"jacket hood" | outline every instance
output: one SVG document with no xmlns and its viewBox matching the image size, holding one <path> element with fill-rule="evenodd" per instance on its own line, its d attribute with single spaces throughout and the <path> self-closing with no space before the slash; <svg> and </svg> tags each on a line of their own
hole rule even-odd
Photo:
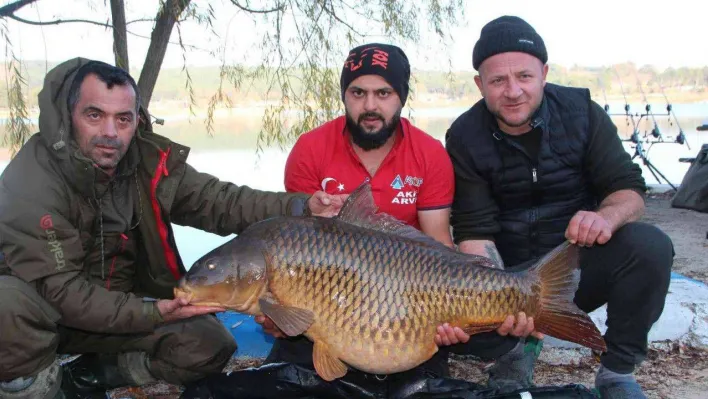
<svg viewBox="0 0 708 399">
<path fill-rule="evenodd" d="M 39 122 L 40 136 L 50 151 L 56 156 L 63 159 L 69 158 L 71 151 L 68 144 L 71 138 L 71 117 L 68 106 L 69 90 L 78 70 L 83 66 L 91 62 L 91 60 L 80 58 L 75 58 L 60 64 L 49 71 L 45 77 L 43 87 L 38 96 L 38 103 L 40 111 Z"/>
</svg>

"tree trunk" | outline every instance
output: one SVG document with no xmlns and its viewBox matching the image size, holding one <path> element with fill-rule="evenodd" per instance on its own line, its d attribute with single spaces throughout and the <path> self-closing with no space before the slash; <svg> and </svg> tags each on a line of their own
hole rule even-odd
<svg viewBox="0 0 708 399">
<path fill-rule="evenodd" d="M 191 0 L 166 0 L 164 7 L 158 14 L 155 26 L 151 36 L 151 40 L 143 66 L 138 83 L 138 87 L 140 91 L 143 106 L 148 108 L 151 98 L 169 42 L 170 36 L 175 23 L 183 11 L 189 4 Z"/>
<path fill-rule="evenodd" d="M 111 9 L 113 29 L 115 65 L 129 72 L 129 66 L 126 19 L 125 14 L 125 7 L 124 0 L 111 0 Z"/>
</svg>

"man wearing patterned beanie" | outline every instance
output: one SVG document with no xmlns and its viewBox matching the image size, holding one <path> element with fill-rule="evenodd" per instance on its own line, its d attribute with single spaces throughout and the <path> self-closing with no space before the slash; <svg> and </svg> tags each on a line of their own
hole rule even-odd
<svg viewBox="0 0 708 399">
<path fill-rule="evenodd" d="M 441 142 L 411 124 L 409 120 L 400 116 L 409 92 L 410 65 L 405 53 L 396 46 L 371 42 L 350 50 L 343 64 L 340 81 L 342 99 L 346 114 L 300 136 L 290 153 L 285 166 L 285 191 L 309 193 L 322 189 L 328 193 L 349 194 L 368 179 L 379 211 L 387 213 L 431 236 L 447 246 L 452 246 L 449 224 L 449 218 L 454 189 L 454 180 L 451 162 Z M 376 376 L 354 370 L 348 371 L 346 379 L 366 390 L 373 390 L 390 385 L 410 388 L 404 381 L 448 376 L 447 351 L 439 350 L 431 359 L 415 369 L 392 376 Z M 314 371 L 312 342 L 305 338 L 285 338 L 269 319 L 259 317 L 255 320 L 262 324 L 265 331 L 277 337 L 266 363 L 289 362 Z M 438 340 L 439 346 L 446 343 Z"/>
<path fill-rule="evenodd" d="M 448 246 L 452 246 L 449 224 L 449 214 L 454 188 L 452 165 L 442 143 L 411 124 L 401 113 L 409 93 L 410 64 L 404 52 L 398 46 L 376 43 L 360 45 L 350 51 L 343 64 L 340 80 L 341 93 L 345 114 L 299 137 L 290 154 L 285 167 L 285 187 L 287 191 L 312 192 L 319 190 L 347 195 L 368 179 L 379 209 L 422 231 Z"/>
<path fill-rule="evenodd" d="M 473 66 L 479 73 L 475 81 L 484 98 L 463 114 L 452 124 L 446 135 L 446 146 L 455 170 L 456 188 L 451 220 L 454 240 L 462 252 L 486 256 L 497 260 L 500 268 L 525 269 L 567 240 L 572 244 L 569 250 L 579 255 L 580 278 L 572 301 L 587 313 L 607 304 L 607 330 L 604 337 L 608 349 L 603 354 L 594 385 L 603 398 L 645 398 L 632 373 L 646 356 L 648 331 L 661 315 L 668 288 L 674 253 L 670 238 L 654 226 L 638 222 L 644 210 L 645 183 L 640 170 L 622 146 L 615 126 L 604 110 L 591 99 L 589 90 L 546 83 L 548 56 L 544 41 L 526 21 L 514 16 L 502 16 L 485 25 L 473 50 Z M 519 315 L 509 317 L 497 331 L 469 337 L 463 334 L 451 335 L 449 341 L 468 343 L 451 349 L 499 360 L 489 369 L 489 385 L 506 392 L 532 385 L 533 367 L 541 347 L 544 321 Z"/>
</svg>

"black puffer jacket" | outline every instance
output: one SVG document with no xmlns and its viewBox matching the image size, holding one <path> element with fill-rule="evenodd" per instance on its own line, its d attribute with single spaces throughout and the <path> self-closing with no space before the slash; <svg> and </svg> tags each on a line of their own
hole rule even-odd
<svg viewBox="0 0 708 399">
<path fill-rule="evenodd" d="M 532 120 L 533 128 L 541 130 L 541 141 L 538 157 L 529 156 L 523 147 L 500 132 L 495 119 L 482 100 L 457 119 L 447 132 L 446 146 L 455 167 L 457 189 L 452 214 L 455 242 L 473 239 L 494 239 L 505 265 L 510 266 L 539 257 L 564 241 L 564 233 L 571 218 L 578 211 L 595 209 L 601 200 L 612 192 L 622 189 L 634 189 L 643 194 L 645 188 L 640 169 L 622 147 L 616 128 L 603 110 L 591 100 L 589 90 L 546 84 L 543 103 Z"/>
</svg>

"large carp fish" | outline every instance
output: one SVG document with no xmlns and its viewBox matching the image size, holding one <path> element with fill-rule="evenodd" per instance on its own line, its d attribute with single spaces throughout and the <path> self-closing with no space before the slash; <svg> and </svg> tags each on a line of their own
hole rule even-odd
<svg viewBox="0 0 708 399">
<path fill-rule="evenodd" d="M 317 374 L 328 381 L 345 376 L 349 366 L 371 373 L 386 374 L 410 370 L 433 356 L 438 349 L 434 339 L 437 326 L 444 323 L 460 327 L 469 334 L 495 330 L 507 317 L 522 311 L 533 317 L 536 331 L 602 351 L 607 350 L 603 338 L 591 319 L 572 302 L 578 282 L 578 248 L 566 242 L 555 249 L 528 270 L 513 272 L 495 269 L 489 258 L 456 252 L 387 214 L 378 213 L 367 182 L 351 193 L 337 217 L 277 217 L 253 224 L 232 240 L 213 250 L 194 263 L 175 291 L 175 297 L 186 297 L 192 305 L 220 306 L 246 314 L 268 316 L 286 335 L 293 336 L 303 334 L 314 342 L 313 360 Z"/>
</svg>

